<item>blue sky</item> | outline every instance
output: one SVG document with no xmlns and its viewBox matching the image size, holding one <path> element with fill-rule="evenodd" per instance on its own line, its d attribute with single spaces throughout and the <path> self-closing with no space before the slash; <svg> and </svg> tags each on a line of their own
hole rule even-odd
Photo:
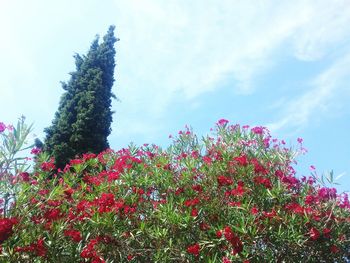
<svg viewBox="0 0 350 263">
<path fill-rule="evenodd" d="M 74 52 L 85 54 L 96 34 L 103 35 L 110 24 L 116 25 L 116 34 L 120 39 L 116 46 L 117 52 L 114 92 L 121 101 L 112 103 L 116 112 L 109 141 L 113 149 L 124 147 L 132 141 L 137 144 L 154 143 L 165 146 L 170 143 L 168 134 L 175 134 L 187 124 L 198 134 L 206 134 L 218 119 L 225 118 L 234 123 L 268 126 L 274 136 L 283 139 L 290 145 L 297 145 L 296 139 L 301 136 L 309 153 L 299 158 L 297 169 L 299 175 L 307 174 L 309 165 L 315 165 L 319 174 L 332 169 L 336 176 L 343 175 L 338 181 L 340 191 L 350 190 L 350 110 L 348 102 L 350 97 L 350 3 L 346 1 L 289 1 L 173 0 L 131 0 L 87 1 L 1 0 L 0 5 L 0 30 L 2 38 L 0 45 L 0 121 L 13 124 L 23 113 L 35 126 L 35 133 L 42 138 L 43 128 L 49 126 L 56 110 L 62 90 L 58 82 L 70 79 L 68 73 L 74 69 Z"/>
</svg>

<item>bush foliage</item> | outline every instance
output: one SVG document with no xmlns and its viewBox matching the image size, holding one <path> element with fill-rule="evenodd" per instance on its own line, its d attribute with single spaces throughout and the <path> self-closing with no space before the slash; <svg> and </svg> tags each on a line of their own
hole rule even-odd
<svg viewBox="0 0 350 263">
<path fill-rule="evenodd" d="M 315 176 L 297 178 L 294 166 L 296 151 L 286 147 L 283 141 L 272 139 L 266 128 L 231 125 L 225 120 L 220 120 L 216 126 L 214 136 L 200 139 L 189 129 L 180 132 L 171 145 L 164 150 L 154 145 L 133 146 L 117 151 L 107 150 L 99 154 L 84 154 L 81 158 L 72 160 L 49 181 L 48 176 L 55 170 L 54 161 L 44 153 L 38 156 L 37 169 L 31 174 L 19 174 L 16 183 L 21 185 L 16 202 L 8 215 L 0 219 L 0 241 L 1 247 L 0 262 L 194 262 L 345 262 L 350 243 L 350 206 L 347 194 L 338 195 L 335 189 L 318 185 Z"/>
</svg>

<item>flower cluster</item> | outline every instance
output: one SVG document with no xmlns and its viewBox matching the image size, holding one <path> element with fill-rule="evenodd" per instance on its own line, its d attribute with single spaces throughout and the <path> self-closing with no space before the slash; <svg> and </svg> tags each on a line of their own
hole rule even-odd
<svg viewBox="0 0 350 263">
<path fill-rule="evenodd" d="M 17 218 L 0 218 L 0 244 L 4 242 L 6 240 L 12 235 L 13 231 L 13 226 L 17 224 L 18 224 L 18 222 Z"/>
</svg>

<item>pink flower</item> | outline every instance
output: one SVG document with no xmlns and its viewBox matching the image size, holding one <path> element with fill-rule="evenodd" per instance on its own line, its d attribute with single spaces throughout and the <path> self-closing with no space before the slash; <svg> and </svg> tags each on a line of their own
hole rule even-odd
<svg viewBox="0 0 350 263">
<path fill-rule="evenodd" d="M 225 119 L 220 119 L 217 123 L 218 126 L 222 126 L 226 125 L 229 121 Z"/>
<path fill-rule="evenodd" d="M 36 155 L 40 154 L 41 153 L 41 149 L 36 147 L 32 148 L 32 149 L 30 153 Z"/>
<path fill-rule="evenodd" d="M 22 179 L 24 182 L 29 182 L 30 181 L 30 177 L 29 173 L 25 172 L 20 173 L 19 175 Z"/>
<path fill-rule="evenodd" d="M 0 122 L 0 133 L 4 132 L 6 129 L 6 125 L 2 122 Z"/>
<path fill-rule="evenodd" d="M 339 207 L 342 208 L 346 208 L 350 209 L 350 203 L 349 199 L 348 194 L 344 193 L 341 196 L 340 194 Z"/>
<path fill-rule="evenodd" d="M 70 160 L 70 161 L 69 165 L 74 166 L 74 165 L 78 165 L 83 163 L 83 160 L 79 159 L 74 159 Z"/>
<path fill-rule="evenodd" d="M 337 192 L 335 188 L 330 188 L 324 187 L 318 190 L 318 198 L 325 200 L 334 199 L 337 197 Z"/>
<path fill-rule="evenodd" d="M 261 127 L 255 127 L 251 129 L 251 133 L 252 132 L 258 135 L 262 135 L 264 131 L 265 128 L 260 126 Z"/>
</svg>

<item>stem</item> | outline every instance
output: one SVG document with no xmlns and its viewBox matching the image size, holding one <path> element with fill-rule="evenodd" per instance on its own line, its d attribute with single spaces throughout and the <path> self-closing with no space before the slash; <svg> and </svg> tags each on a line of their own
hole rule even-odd
<svg viewBox="0 0 350 263">
<path fill-rule="evenodd" d="M 4 197 L 4 208 L 3 212 L 4 218 L 6 218 L 7 212 L 7 208 L 9 193 L 6 193 Z"/>
</svg>

